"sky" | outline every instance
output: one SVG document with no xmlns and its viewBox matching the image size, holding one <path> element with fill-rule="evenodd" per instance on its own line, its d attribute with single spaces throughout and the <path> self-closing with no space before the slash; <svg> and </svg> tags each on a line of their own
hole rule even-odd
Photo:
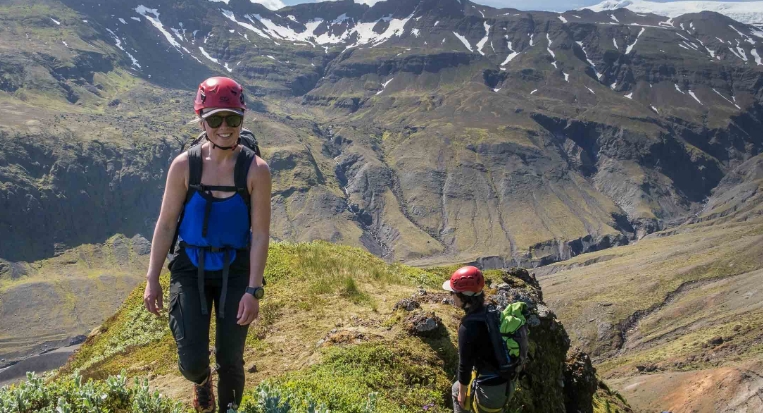
<svg viewBox="0 0 763 413">
<path fill-rule="evenodd" d="M 564 11 L 597 4 L 603 0 L 505 0 L 471 0 L 477 3 L 499 8 L 514 8 L 522 10 L 535 10 Z M 311 0 L 253 0 L 263 4 L 272 9 L 276 9 L 286 5 L 292 5 L 302 3 L 311 2 Z M 354 0 L 358 3 L 373 4 L 379 0 Z M 752 0 L 734 0 L 737 1 L 754 1 Z M 664 1 L 656 0 L 660 2 L 672 2 L 670 1 Z"/>
</svg>

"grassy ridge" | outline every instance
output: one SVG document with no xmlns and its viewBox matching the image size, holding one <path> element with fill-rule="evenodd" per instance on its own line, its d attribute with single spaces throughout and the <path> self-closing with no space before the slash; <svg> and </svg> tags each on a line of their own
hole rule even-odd
<svg viewBox="0 0 763 413">
<path fill-rule="evenodd" d="M 366 411 L 397 412 L 426 410 L 437 412 L 450 411 L 449 394 L 457 363 L 456 334 L 461 314 L 459 309 L 441 303 L 446 294 L 435 292 L 456 266 L 424 269 L 386 263 L 364 250 L 324 242 L 290 243 L 274 242 L 271 246 L 266 272 L 268 296 L 262 303 L 260 319 L 250 327 L 245 352 L 245 362 L 248 370 L 243 411 L 259 412 L 264 402 L 280 394 L 297 411 L 309 411 L 310 406 L 323 406 L 337 412 L 362 412 Z M 166 316 L 157 318 L 142 310 L 142 288 L 136 288 L 117 313 L 100 328 L 58 373 L 59 378 L 76 372 L 87 378 L 104 379 L 124 371 L 129 375 L 148 377 L 152 388 L 171 398 L 189 403 L 190 385 L 178 374 L 175 343 L 167 327 Z M 513 406 L 526 412 L 545 411 L 538 406 L 564 406 L 558 383 L 566 351 L 566 333 L 550 318 L 544 318 L 533 334 L 534 343 L 531 347 L 535 367 L 531 381 L 522 381 Z M 413 295 L 420 297 L 421 312 L 437 314 L 445 327 L 435 336 L 428 338 L 412 336 L 406 330 L 408 313 L 392 308 L 399 300 Z M 609 391 L 602 391 L 597 400 L 608 400 L 623 411 L 627 405 Z M 491 285 L 497 285 L 506 274 L 499 271 L 488 271 L 487 276 Z M 530 286 L 519 279 L 513 279 L 513 287 L 529 290 Z M 168 292 L 168 274 L 162 274 L 161 283 Z M 431 291 L 420 295 L 419 286 Z M 551 397 L 547 389 L 556 389 Z"/>
</svg>

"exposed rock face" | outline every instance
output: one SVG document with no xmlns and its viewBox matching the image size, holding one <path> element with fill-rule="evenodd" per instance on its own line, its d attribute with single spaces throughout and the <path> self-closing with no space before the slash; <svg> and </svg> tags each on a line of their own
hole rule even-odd
<svg viewBox="0 0 763 413">
<path fill-rule="evenodd" d="M 568 357 L 565 363 L 565 406 L 568 412 L 575 412 L 588 413 L 593 412 L 593 396 L 596 392 L 598 387 L 599 381 L 596 376 L 596 371 L 592 364 L 588 355 L 575 349 Z"/>
<path fill-rule="evenodd" d="M 54 136 L 27 137 L 21 141 L 0 130 L 0 138 L 4 143 L 3 153 L 0 157 L 0 180 L 3 184 L 0 194 L 0 209 L 9 213 L 0 214 L 0 230 L 10 242 L 4 242 L 0 248 L 0 256 L 14 261 L 29 261 L 55 255 L 55 244 L 62 244 L 59 249 L 105 239 L 116 233 L 151 235 L 163 192 L 162 186 L 168 159 L 178 150 L 167 142 L 158 142 L 152 147 L 121 147 L 113 144 L 96 142 L 79 142 L 70 137 Z M 146 243 L 137 246 L 145 255 L 150 249 L 150 245 Z"/>
<path fill-rule="evenodd" d="M 437 337 L 442 335 L 444 329 L 441 319 L 433 313 L 426 313 L 418 311 L 408 316 L 404 321 L 405 328 L 410 334 L 425 337 Z"/>
</svg>

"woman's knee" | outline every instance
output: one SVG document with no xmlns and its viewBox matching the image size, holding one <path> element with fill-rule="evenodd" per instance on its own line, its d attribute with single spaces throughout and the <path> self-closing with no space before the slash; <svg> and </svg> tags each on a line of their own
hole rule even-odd
<svg viewBox="0 0 763 413">
<path fill-rule="evenodd" d="M 193 351 L 185 351 L 179 354 L 179 369 L 185 378 L 198 384 L 202 383 L 207 377 L 210 371 L 209 351 L 205 349 L 203 351 L 199 350 Z"/>
</svg>

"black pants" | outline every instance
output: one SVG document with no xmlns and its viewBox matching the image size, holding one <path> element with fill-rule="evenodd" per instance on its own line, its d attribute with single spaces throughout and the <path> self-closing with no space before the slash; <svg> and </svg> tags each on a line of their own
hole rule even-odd
<svg viewBox="0 0 763 413">
<path fill-rule="evenodd" d="M 185 253 L 181 251 L 170 265 L 171 272 L 170 297 L 170 327 L 178 347 L 179 369 L 185 378 L 200 385 L 210 373 L 209 334 L 211 314 L 202 315 L 196 267 L 192 264 Z M 216 317 L 215 347 L 216 361 L 219 366 L 218 375 L 218 404 L 220 411 L 226 411 L 229 403 L 240 405 L 245 383 L 243 354 L 248 327 L 237 325 L 238 306 L 248 284 L 248 266 L 244 261 L 249 257 L 236 258 L 230 272 L 223 319 Z M 217 315 L 222 288 L 222 271 L 205 271 L 205 295 L 210 314 L 213 304 Z"/>
</svg>

